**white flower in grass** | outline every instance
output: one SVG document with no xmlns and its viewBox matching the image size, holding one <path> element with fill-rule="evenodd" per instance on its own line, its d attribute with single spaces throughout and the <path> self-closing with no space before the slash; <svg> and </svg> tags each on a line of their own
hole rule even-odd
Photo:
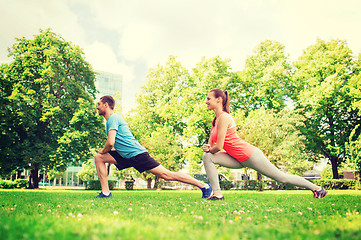
<svg viewBox="0 0 361 240">
<path fill-rule="evenodd" d="M 80 218 L 83 216 L 81 213 L 78 213 L 77 217 Z"/>
<path fill-rule="evenodd" d="M 50 213 L 51 211 L 51 209 L 49 209 L 46 211 Z"/>
<path fill-rule="evenodd" d="M 146 208 L 142 207 L 141 206 L 141 210 L 144 210 Z"/>
<path fill-rule="evenodd" d="M 56 206 L 59 208 L 62 206 L 58 205 Z"/>
<path fill-rule="evenodd" d="M 132 211 L 133 209 L 132 208 L 128 208 L 128 211 Z"/>
<path fill-rule="evenodd" d="M 232 224 L 234 223 L 233 220 L 229 220 L 229 223 Z"/>
<path fill-rule="evenodd" d="M 118 211 L 114 211 L 113 213 L 114 215 L 118 215 Z"/>
<path fill-rule="evenodd" d="M 308 207 L 306 208 L 311 211 L 312 211 L 312 208 Z"/>
<path fill-rule="evenodd" d="M 251 217 L 247 217 L 247 221 L 251 221 L 252 220 Z"/>
<path fill-rule="evenodd" d="M 183 212 L 186 212 L 188 210 L 185 208 L 184 207 Z"/>
<path fill-rule="evenodd" d="M 299 215 L 303 215 L 303 213 L 299 211 L 298 214 Z"/>
<path fill-rule="evenodd" d="M 40 202 L 38 205 L 39 206 L 41 206 Z"/>
</svg>

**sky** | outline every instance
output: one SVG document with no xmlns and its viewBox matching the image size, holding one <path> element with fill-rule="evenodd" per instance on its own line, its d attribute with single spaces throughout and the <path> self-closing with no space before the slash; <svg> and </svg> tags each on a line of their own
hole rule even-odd
<svg viewBox="0 0 361 240">
<path fill-rule="evenodd" d="M 357 0 L 227 0 L 208 0 L 118 0 L 0 0 L 0 64 L 11 62 L 7 49 L 16 42 L 15 38 L 25 37 L 31 39 L 42 29 L 50 28 L 65 40 L 79 46 L 84 50 L 85 58 L 96 71 L 104 71 L 123 75 L 123 108 L 126 112 L 135 106 L 135 95 L 145 83 L 148 70 L 157 66 L 157 64 L 164 65 L 169 55 L 174 55 L 183 66 L 190 70 L 204 57 L 209 58 L 217 56 L 231 60 L 230 65 L 233 71 L 243 70 L 246 58 L 250 56 L 257 45 L 266 40 L 274 40 L 283 44 L 292 61 L 296 60 L 308 46 L 316 43 L 317 38 L 327 41 L 335 39 L 346 40 L 355 57 L 361 52 L 361 34 L 359 30 L 361 22 L 361 1 Z"/>
</svg>

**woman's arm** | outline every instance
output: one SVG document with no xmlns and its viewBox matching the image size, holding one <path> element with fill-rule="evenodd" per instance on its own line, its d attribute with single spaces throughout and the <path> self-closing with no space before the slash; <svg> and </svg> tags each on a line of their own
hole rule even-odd
<svg viewBox="0 0 361 240">
<path fill-rule="evenodd" d="M 225 137 L 226 135 L 227 129 L 230 124 L 231 119 L 229 117 L 227 114 L 222 114 L 224 115 L 220 116 L 217 125 L 218 131 L 217 140 L 216 144 L 211 147 L 209 151 L 209 152 L 214 153 L 221 151 L 223 149 Z"/>
</svg>

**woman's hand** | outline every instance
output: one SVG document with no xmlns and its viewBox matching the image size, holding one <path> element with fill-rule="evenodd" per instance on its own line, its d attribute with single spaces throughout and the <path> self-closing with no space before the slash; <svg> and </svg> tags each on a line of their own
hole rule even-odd
<svg viewBox="0 0 361 240">
<path fill-rule="evenodd" d="M 203 151 L 205 152 L 209 152 L 211 147 L 210 144 L 204 144 L 202 147 Z"/>
</svg>

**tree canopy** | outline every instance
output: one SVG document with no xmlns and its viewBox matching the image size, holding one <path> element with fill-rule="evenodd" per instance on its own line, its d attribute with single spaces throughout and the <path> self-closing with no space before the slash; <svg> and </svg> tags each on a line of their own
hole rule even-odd
<svg viewBox="0 0 361 240">
<path fill-rule="evenodd" d="M 59 168 L 69 162 L 84 161 L 89 155 L 88 150 L 99 144 L 94 141 L 88 141 L 84 138 L 90 134 L 98 133 L 97 129 L 102 128 L 102 122 L 96 114 L 95 107 L 93 100 L 96 92 L 94 83 L 95 74 L 88 62 L 84 61 L 84 53 L 79 47 L 68 42 L 49 30 L 41 30 L 33 39 L 19 38 L 9 51 L 9 56 L 14 59 L 11 63 L 1 68 L 1 77 L 6 80 L 2 83 L 1 99 L 6 116 L 2 119 L 1 130 L 5 135 L 7 139 L 1 141 L 0 154 L 6 156 L 0 160 L 1 171 L 7 171 L 26 167 L 31 169 L 35 187 L 37 187 L 37 173 L 39 169 Z M 63 152 L 65 142 L 70 143 L 71 139 L 82 142 L 77 147 L 72 146 Z"/>
</svg>

